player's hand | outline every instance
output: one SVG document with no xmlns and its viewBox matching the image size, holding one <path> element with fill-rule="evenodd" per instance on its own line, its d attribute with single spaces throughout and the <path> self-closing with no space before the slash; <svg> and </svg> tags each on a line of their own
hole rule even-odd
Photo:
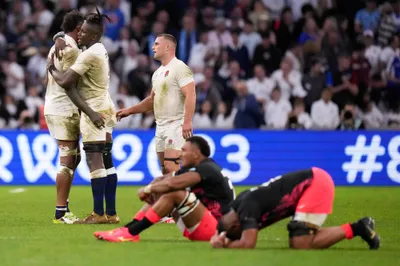
<svg viewBox="0 0 400 266">
<path fill-rule="evenodd" d="M 47 68 L 47 72 L 48 71 L 50 67 L 54 65 L 54 54 L 55 53 L 51 54 L 50 58 L 47 63 L 47 67 L 46 65 Z"/>
<path fill-rule="evenodd" d="M 101 114 L 96 112 L 91 113 L 89 116 L 90 119 L 97 128 L 101 129 L 105 127 L 105 119 L 104 115 Z"/>
<path fill-rule="evenodd" d="M 144 188 L 140 188 L 138 191 L 138 196 L 140 200 L 145 202 L 149 204 L 149 205 L 153 205 L 156 200 L 156 196 L 152 193 L 153 194 L 148 194 L 144 192 Z"/>
<path fill-rule="evenodd" d="M 123 118 L 127 117 L 127 116 L 131 115 L 131 114 L 128 109 L 124 109 L 117 111 L 116 115 L 117 119 L 117 121 L 119 121 Z"/>
<path fill-rule="evenodd" d="M 223 232 L 220 234 L 217 233 L 211 238 L 210 243 L 213 248 L 224 248 L 224 247 L 226 240 L 226 232 Z"/>
<path fill-rule="evenodd" d="M 66 46 L 66 42 L 61 38 L 57 38 L 55 42 L 55 54 L 58 60 L 61 60 L 64 53 L 64 50 Z"/>
<path fill-rule="evenodd" d="M 188 139 L 188 138 L 192 137 L 193 133 L 193 131 L 192 122 L 190 121 L 188 122 L 184 122 L 182 126 L 182 135 L 184 139 Z"/>
</svg>

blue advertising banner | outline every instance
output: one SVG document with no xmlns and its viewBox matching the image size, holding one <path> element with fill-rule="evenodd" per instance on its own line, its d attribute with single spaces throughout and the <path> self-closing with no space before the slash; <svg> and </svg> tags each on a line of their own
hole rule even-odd
<svg viewBox="0 0 400 266">
<path fill-rule="evenodd" d="M 286 172 L 317 166 L 323 168 L 331 174 L 336 185 L 377 186 L 389 186 L 400 185 L 400 132 L 390 131 L 335 132 L 331 131 L 261 131 L 240 130 L 236 131 L 199 131 L 195 134 L 205 137 L 211 146 L 212 156 L 221 166 L 224 172 L 235 185 L 257 185 Z M 55 140 L 46 132 L 16 131 L 0 131 L 0 185 L 54 185 L 58 166 L 58 149 Z M 119 176 L 119 184 L 136 185 L 148 184 L 153 178 L 162 175 L 155 151 L 154 131 L 139 131 L 114 131 L 113 159 Z M 82 152 L 83 157 L 75 175 L 74 184 L 83 185 L 90 183 L 89 171 Z"/>
</svg>

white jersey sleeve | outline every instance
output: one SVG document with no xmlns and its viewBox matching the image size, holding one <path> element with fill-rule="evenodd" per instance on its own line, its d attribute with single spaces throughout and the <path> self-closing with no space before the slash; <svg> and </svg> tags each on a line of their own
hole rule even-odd
<svg viewBox="0 0 400 266">
<path fill-rule="evenodd" d="M 178 84 L 181 89 L 192 82 L 194 82 L 194 78 L 193 73 L 189 66 L 188 66 L 185 64 L 179 64 L 177 70 L 177 76 L 176 76 Z"/>
</svg>

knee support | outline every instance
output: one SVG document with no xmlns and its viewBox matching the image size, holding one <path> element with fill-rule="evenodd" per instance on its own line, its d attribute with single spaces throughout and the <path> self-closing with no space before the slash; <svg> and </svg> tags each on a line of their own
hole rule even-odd
<svg viewBox="0 0 400 266">
<path fill-rule="evenodd" d="M 91 172 L 90 173 L 91 179 L 102 178 L 106 177 L 107 175 L 107 173 L 105 169 L 99 169 L 95 170 Z"/>
<path fill-rule="evenodd" d="M 71 149 L 67 146 L 64 146 L 60 145 L 59 148 L 59 153 L 60 157 L 72 156 L 76 156 L 78 154 L 78 150 L 77 148 L 73 149 Z"/>
<path fill-rule="evenodd" d="M 175 157 L 177 158 L 164 158 L 164 161 L 171 161 L 178 165 L 180 164 L 180 157 Z M 162 165 L 163 167 L 165 166 L 163 165 Z"/>
<path fill-rule="evenodd" d="M 69 178 L 73 178 L 74 172 L 74 170 L 64 165 L 60 165 L 58 172 L 58 174 L 61 174 L 67 176 Z"/>
<path fill-rule="evenodd" d="M 194 194 L 195 193 L 187 192 L 186 191 L 186 196 L 184 200 L 180 204 L 177 208 L 178 212 L 182 218 L 186 216 L 192 212 L 197 206 L 199 204 L 199 200 L 197 198 Z"/>
<path fill-rule="evenodd" d="M 103 150 L 103 160 L 105 168 L 107 171 L 107 173 L 109 169 L 113 169 L 114 167 L 113 163 L 111 149 L 112 151 L 112 143 L 106 143 Z M 109 174 L 108 172 L 107 174 Z M 115 170 L 114 171 L 115 173 Z"/>
<path fill-rule="evenodd" d="M 319 228 L 318 226 L 308 223 L 299 221 L 290 221 L 288 225 L 287 224 L 287 229 L 289 232 L 289 238 L 300 236 L 311 235 L 315 235 L 317 232 Z"/>
<path fill-rule="evenodd" d="M 105 144 L 101 143 L 86 143 L 88 144 L 84 144 L 83 148 L 86 153 L 102 153 L 105 147 Z"/>
</svg>

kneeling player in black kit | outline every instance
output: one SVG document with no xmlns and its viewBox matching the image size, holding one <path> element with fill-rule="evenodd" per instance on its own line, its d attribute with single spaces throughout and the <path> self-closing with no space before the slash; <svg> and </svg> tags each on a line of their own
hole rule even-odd
<svg viewBox="0 0 400 266">
<path fill-rule="evenodd" d="M 222 170 L 210 157 L 210 147 L 204 138 L 194 136 L 186 140 L 181 153 L 182 169 L 173 174 L 168 174 L 158 179 L 147 186 L 139 190 L 139 197 L 142 201 L 146 201 L 153 206 L 145 212 L 143 219 L 135 219 L 124 227 L 109 231 L 95 232 L 95 237 L 101 240 L 105 240 L 111 242 L 135 242 L 139 241 L 139 233 L 156 223 L 171 212 L 178 226 L 183 232 L 184 236 L 193 241 L 209 241 L 215 233 L 218 224 L 217 220 L 230 210 L 229 205 L 234 199 L 235 195 L 231 181 L 222 174 Z M 154 198 L 158 199 L 153 203 Z"/>
<path fill-rule="evenodd" d="M 334 186 L 331 176 L 319 167 L 311 169 L 288 173 L 274 178 L 258 187 L 242 192 L 232 204 L 230 211 L 219 220 L 217 233 L 213 237 L 210 242 L 214 248 L 237 248 L 248 249 L 256 247 L 258 231 L 287 217 L 293 216 L 287 227 L 289 234 L 289 244 L 292 249 L 322 249 L 327 248 L 345 239 L 351 239 L 355 236 L 359 236 L 368 243 L 370 249 L 378 249 L 380 245 L 380 238 L 375 231 L 374 221 L 369 217 L 363 218 L 356 222 L 345 224 L 341 226 L 321 228 L 328 214 L 332 214 L 332 207 L 334 196 Z"/>
</svg>

